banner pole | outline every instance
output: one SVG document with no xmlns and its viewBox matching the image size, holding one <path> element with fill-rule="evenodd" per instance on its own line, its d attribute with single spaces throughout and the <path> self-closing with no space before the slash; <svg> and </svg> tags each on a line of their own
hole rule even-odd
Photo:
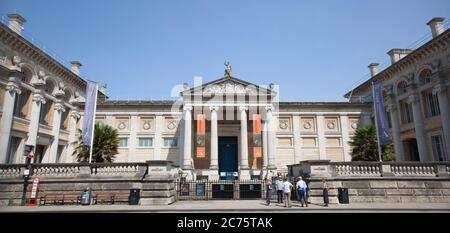
<svg viewBox="0 0 450 233">
<path fill-rule="evenodd" d="M 98 88 L 98 84 L 96 83 L 95 91 L 94 106 L 94 110 L 92 116 L 92 125 L 93 123 L 92 129 L 91 138 L 90 147 L 90 151 L 89 162 L 90 164 L 92 160 L 93 148 L 94 134 L 95 128 L 95 116 L 96 112 L 97 98 Z"/>
<path fill-rule="evenodd" d="M 379 162 L 382 162 L 382 158 L 381 151 L 380 141 L 378 127 L 377 111 L 376 106 L 376 100 L 375 95 L 374 84 L 372 80 L 372 84 L 373 100 L 374 113 L 375 119 L 376 134 L 377 138 L 377 146 L 378 152 Z"/>
</svg>

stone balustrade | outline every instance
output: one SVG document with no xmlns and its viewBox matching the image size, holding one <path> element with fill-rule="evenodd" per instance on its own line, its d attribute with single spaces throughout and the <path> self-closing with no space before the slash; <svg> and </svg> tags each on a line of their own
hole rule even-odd
<svg viewBox="0 0 450 233">
<path fill-rule="evenodd" d="M 80 165 L 78 164 L 41 164 L 37 165 L 33 165 L 32 168 L 32 176 L 35 177 L 75 177 L 79 175 L 80 173 Z"/>
<path fill-rule="evenodd" d="M 299 164 L 289 165 L 289 174 L 293 175 L 297 174 L 300 175 L 304 175 L 312 177 L 393 177 L 440 177 L 444 176 L 446 177 L 450 176 L 449 168 L 450 162 L 331 162 L 327 160 L 315 160 L 313 161 L 304 161 Z"/>
<path fill-rule="evenodd" d="M 16 164 L 0 164 L 0 179 L 5 178 L 13 178 L 20 177 L 21 175 L 21 166 L 17 166 Z"/>
</svg>

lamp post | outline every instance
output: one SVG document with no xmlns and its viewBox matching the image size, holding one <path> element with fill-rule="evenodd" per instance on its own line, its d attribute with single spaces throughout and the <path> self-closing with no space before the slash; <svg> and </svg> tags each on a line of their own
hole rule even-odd
<svg viewBox="0 0 450 233">
<path fill-rule="evenodd" d="M 25 145 L 24 154 L 25 157 L 26 155 L 25 168 L 23 174 L 24 181 L 22 197 L 22 201 L 21 204 L 22 206 L 26 204 L 26 194 L 27 190 L 28 182 L 29 179 L 32 174 L 31 169 L 31 161 L 34 156 L 34 146 L 32 145 Z"/>
</svg>

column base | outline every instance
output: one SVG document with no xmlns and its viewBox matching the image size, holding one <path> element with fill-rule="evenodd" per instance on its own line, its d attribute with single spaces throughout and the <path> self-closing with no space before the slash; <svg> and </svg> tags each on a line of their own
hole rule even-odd
<svg viewBox="0 0 450 233">
<path fill-rule="evenodd" d="M 251 178 L 250 172 L 249 168 L 241 168 L 239 171 L 239 180 L 250 180 Z"/>
</svg>

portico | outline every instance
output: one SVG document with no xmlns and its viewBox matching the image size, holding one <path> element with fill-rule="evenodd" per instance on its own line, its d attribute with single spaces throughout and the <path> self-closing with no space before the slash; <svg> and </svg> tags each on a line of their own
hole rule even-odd
<svg viewBox="0 0 450 233">
<path fill-rule="evenodd" d="M 276 142 L 274 133 L 269 133 L 275 127 L 265 127 L 273 124 L 274 119 L 272 111 L 277 104 L 273 102 L 276 92 L 272 89 L 267 89 L 232 77 L 230 73 L 226 73 L 225 77 L 198 87 L 184 90 L 181 94 L 183 98 L 183 122 L 184 128 L 183 133 L 184 141 L 183 160 L 182 168 L 188 172 L 190 177 L 195 179 L 196 176 L 212 179 L 251 179 L 253 175 L 260 177 L 268 172 L 277 170 L 273 156 Z M 205 156 L 200 156 L 196 153 L 199 143 L 195 142 L 197 132 L 194 126 L 200 123 L 198 119 L 199 115 L 204 115 L 206 128 L 204 145 L 205 149 Z M 254 141 L 261 138 L 254 134 L 253 115 L 261 116 L 260 124 L 264 125 L 261 135 L 270 139 L 262 140 L 261 147 L 262 155 L 255 154 L 254 148 L 261 142 Z"/>
</svg>

